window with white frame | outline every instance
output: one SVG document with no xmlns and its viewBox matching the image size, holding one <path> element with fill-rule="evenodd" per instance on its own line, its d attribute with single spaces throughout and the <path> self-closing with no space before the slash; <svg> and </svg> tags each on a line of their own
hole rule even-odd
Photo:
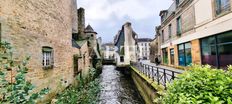
<svg viewBox="0 0 232 104">
<path fill-rule="evenodd" d="M 44 68 L 52 68 L 53 66 L 53 49 L 50 47 L 44 47 L 42 48 L 43 62 L 42 63 Z"/>
</svg>

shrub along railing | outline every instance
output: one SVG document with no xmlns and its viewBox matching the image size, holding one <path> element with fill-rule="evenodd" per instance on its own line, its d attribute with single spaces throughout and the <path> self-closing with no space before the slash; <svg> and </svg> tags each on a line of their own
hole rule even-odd
<svg viewBox="0 0 232 104">
<path fill-rule="evenodd" d="M 136 68 L 143 74 L 154 81 L 155 81 L 159 84 L 157 85 L 162 85 L 166 88 L 165 89 L 167 88 L 167 83 L 172 83 L 172 82 L 176 77 L 177 79 L 177 75 L 182 73 L 180 72 L 179 72 L 167 69 L 152 65 L 145 64 L 141 63 L 137 63 L 131 62 L 131 65 Z"/>
</svg>

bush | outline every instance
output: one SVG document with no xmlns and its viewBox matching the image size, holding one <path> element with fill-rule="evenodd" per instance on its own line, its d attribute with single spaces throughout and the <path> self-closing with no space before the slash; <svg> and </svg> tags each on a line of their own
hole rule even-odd
<svg viewBox="0 0 232 104">
<path fill-rule="evenodd" d="M 36 100 L 41 97 L 45 94 L 47 94 L 49 89 L 46 88 L 42 90 L 38 93 L 32 93 L 32 91 L 35 87 L 30 82 L 26 81 L 25 77 L 28 70 L 28 69 L 26 66 L 28 62 L 29 58 L 29 57 L 24 60 L 20 63 L 16 63 L 12 56 L 13 54 L 11 50 L 12 48 L 10 44 L 6 42 L 0 42 L 0 103 L 4 103 L 23 104 L 32 104 L 36 103 Z M 12 81 L 8 81 L 6 75 L 10 73 L 12 73 L 12 71 L 17 71 L 15 78 L 14 76 L 15 81 L 11 80 Z M 13 76 L 11 76 L 11 79 L 13 79 Z"/>
<path fill-rule="evenodd" d="M 167 91 L 165 95 L 163 96 L 162 101 L 163 103 L 168 104 L 219 104 L 232 104 L 232 72 L 230 71 L 225 72 L 225 71 L 217 69 L 213 69 L 209 66 L 199 66 L 195 65 L 190 68 L 190 71 L 188 71 L 179 76 L 178 79 L 174 80 L 173 84 L 169 86 Z M 230 69 L 231 71 L 231 67 L 230 65 Z"/>
<path fill-rule="evenodd" d="M 58 95 L 56 104 L 97 104 L 99 99 L 98 100 L 99 96 L 100 88 L 100 83 L 99 79 L 94 79 L 96 76 L 96 69 L 90 68 L 89 79 L 92 80 L 88 82 L 88 78 L 85 79 L 80 76 L 80 74 L 78 75 L 76 81 L 77 79 L 78 85 L 74 86 L 71 86 L 60 94 Z"/>
</svg>

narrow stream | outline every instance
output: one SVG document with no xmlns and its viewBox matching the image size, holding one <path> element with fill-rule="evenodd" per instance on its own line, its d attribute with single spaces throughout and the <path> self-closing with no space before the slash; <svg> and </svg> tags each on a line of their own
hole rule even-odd
<svg viewBox="0 0 232 104">
<path fill-rule="evenodd" d="M 100 104 L 145 104 L 143 100 L 139 94 L 133 81 L 130 76 L 122 74 L 120 71 L 118 71 L 115 69 L 116 67 L 112 65 L 105 65 L 104 67 L 103 65 L 103 70 L 101 75 L 100 78 L 101 81 L 100 84 L 102 87 L 100 95 Z"/>
</svg>

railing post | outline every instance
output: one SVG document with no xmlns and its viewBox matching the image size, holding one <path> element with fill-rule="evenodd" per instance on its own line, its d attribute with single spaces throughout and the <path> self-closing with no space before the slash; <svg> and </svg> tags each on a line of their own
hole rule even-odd
<svg viewBox="0 0 232 104">
<path fill-rule="evenodd" d="M 148 65 L 148 78 L 150 78 L 150 65 Z"/>
<path fill-rule="evenodd" d="M 174 71 L 172 71 L 172 80 L 174 80 L 175 76 Z"/>
<path fill-rule="evenodd" d="M 152 79 L 154 82 L 154 66 L 152 66 Z"/>
<path fill-rule="evenodd" d="M 167 86 L 166 85 L 166 78 L 167 80 L 166 76 L 167 78 L 166 74 L 166 70 L 164 69 L 163 68 L 164 74 L 163 72 L 164 76 L 164 84 L 165 90 Z"/>
<path fill-rule="evenodd" d="M 142 73 L 144 74 L 145 65 L 143 63 L 143 67 L 142 65 L 143 69 Z"/>
<path fill-rule="evenodd" d="M 157 66 L 157 81 L 159 86 L 160 83 L 159 78 L 160 80 L 159 75 L 159 70 Z"/>
<path fill-rule="evenodd" d="M 148 76 L 148 65 L 146 65 L 146 76 Z"/>
</svg>

